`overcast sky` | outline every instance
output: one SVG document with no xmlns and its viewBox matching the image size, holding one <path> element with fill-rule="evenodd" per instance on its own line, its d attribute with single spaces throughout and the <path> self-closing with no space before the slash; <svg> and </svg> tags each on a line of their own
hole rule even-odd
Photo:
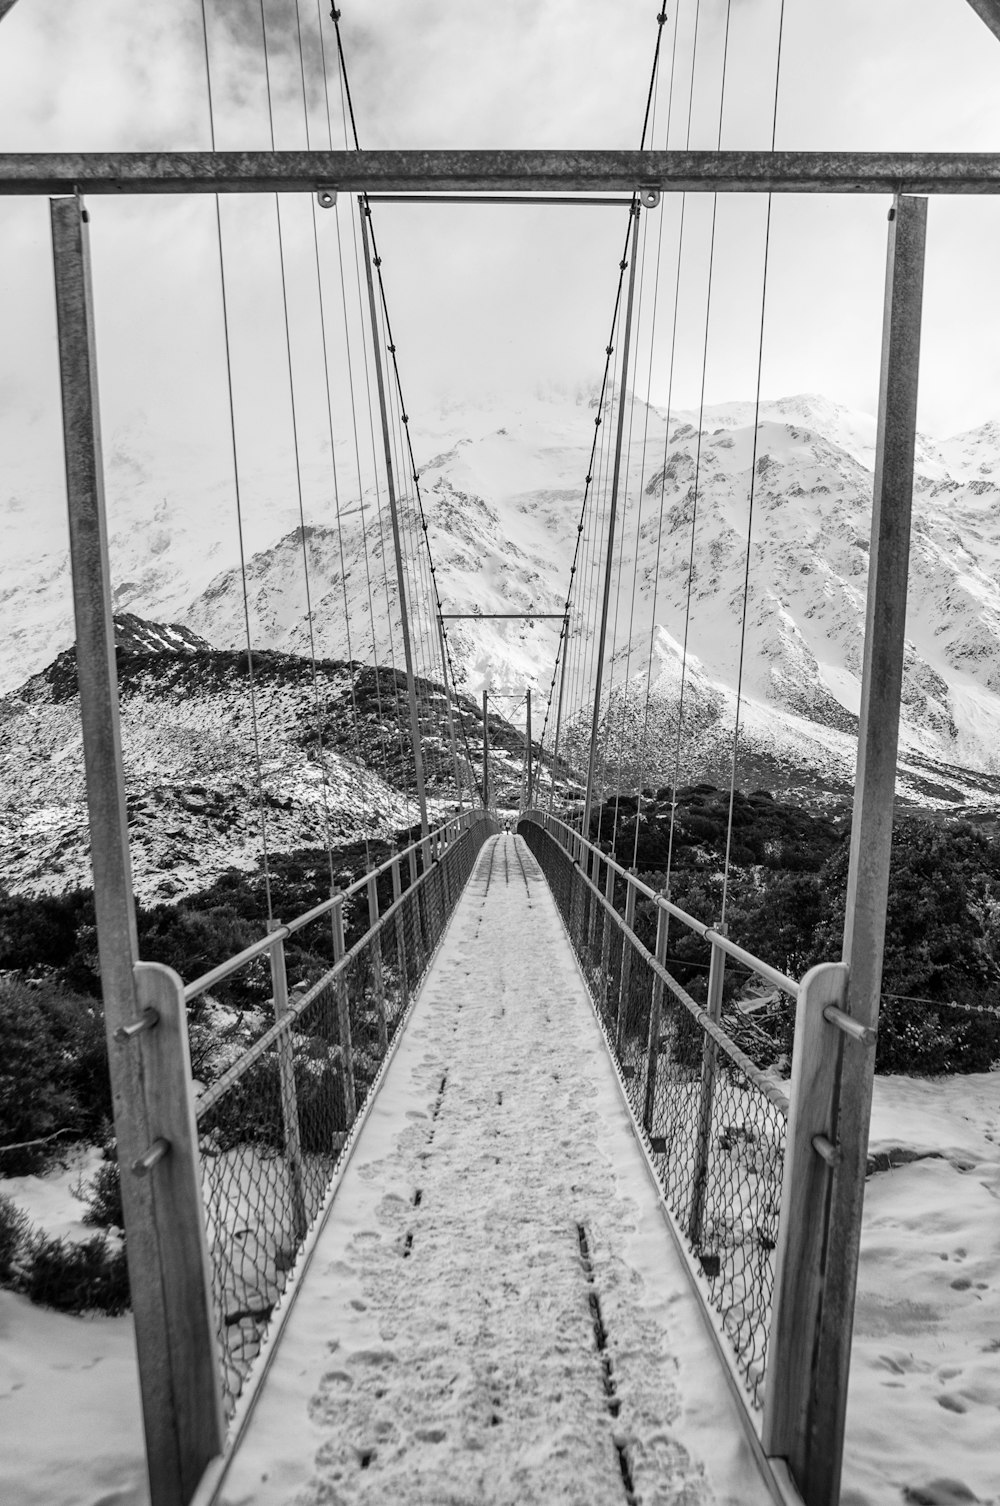
<svg viewBox="0 0 1000 1506">
<path fill-rule="evenodd" d="M 657 24 L 654 0 L 342 0 L 342 25 L 362 146 L 638 147 Z M 599 378 L 626 218 L 623 210 L 380 206 L 376 222 L 417 447 L 421 420 L 443 397 L 505 400 L 548 383 L 591 384 Z M 776 145 L 804 149 L 1000 149 L 1000 46 L 963 0 L 786 0 Z M 199 3 L 194 0 L 140 6 L 129 0 L 20 0 L 0 25 L 0 150 L 205 149 L 210 141 Z M 91 199 L 103 411 L 109 435 L 147 429 L 194 438 L 217 430 L 226 417 L 212 200 L 100 199 Z M 887 198 L 805 197 L 775 199 L 763 363 L 764 396 L 814 390 L 871 412 L 876 401 Z M 932 199 L 921 386 L 921 426 L 939 436 L 1000 416 L 1000 212 L 994 199 Z M 47 207 L 43 201 L 0 199 L 0 456 L 21 490 L 57 486 L 58 409 Z M 233 275 L 233 346 L 247 357 L 238 398 L 258 444 L 285 413 L 273 200 L 223 205 Z M 719 201 L 705 387 L 710 403 L 754 394 L 766 201 L 736 195 Z M 699 29 L 689 144 L 709 148 L 717 143 L 726 0 L 679 0 L 665 28 L 652 145 L 685 145 L 696 25 Z M 259 0 L 207 0 L 219 148 L 268 146 Z M 722 146 L 770 145 L 779 0 L 732 0 Z M 687 200 L 674 406 L 693 406 L 700 395 L 711 199 Z M 675 195 L 646 217 L 642 328 L 649 341 L 657 251 L 661 264 L 652 400 L 665 401 L 679 203 Z M 310 402 L 319 391 L 316 297 L 308 262 L 311 212 L 304 200 L 287 206 L 292 316 L 302 387 Z M 278 147 L 306 145 L 293 2 L 266 0 Z M 329 144 L 318 29 L 325 37 L 336 146 L 343 142 L 328 0 L 300 0 L 312 146 Z M 336 294 L 331 221 L 320 216 L 329 298 Z"/>
</svg>

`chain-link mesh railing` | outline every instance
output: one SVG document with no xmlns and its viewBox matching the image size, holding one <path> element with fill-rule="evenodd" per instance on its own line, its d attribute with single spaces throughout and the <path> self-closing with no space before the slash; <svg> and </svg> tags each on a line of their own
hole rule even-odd
<svg viewBox="0 0 1000 1506">
<path fill-rule="evenodd" d="M 668 1205 L 701 1270 L 755 1405 L 762 1402 L 772 1298 L 788 1107 L 787 1098 L 753 1063 L 638 940 L 615 906 L 614 869 L 609 892 L 602 894 L 560 842 L 535 821 L 525 820 L 518 828 L 541 866 L 561 912 Z"/>
<path fill-rule="evenodd" d="M 208 1242 L 226 1414 L 230 1418 L 278 1301 L 301 1252 L 307 1231 L 321 1212 L 350 1133 L 387 1060 L 388 1052 L 492 824 L 482 818 L 445 842 L 434 842 L 434 859 L 418 877 L 404 855 L 385 867 L 392 878 L 392 901 L 380 915 L 376 875 L 353 887 L 369 899 L 370 929 L 345 954 L 342 912 L 354 889 L 307 924 L 331 929 L 334 965 L 289 999 L 285 976 L 284 938 L 301 923 L 279 929 L 270 948 L 275 1020 L 262 1036 L 204 1093 L 196 1106 Z"/>
</svg>

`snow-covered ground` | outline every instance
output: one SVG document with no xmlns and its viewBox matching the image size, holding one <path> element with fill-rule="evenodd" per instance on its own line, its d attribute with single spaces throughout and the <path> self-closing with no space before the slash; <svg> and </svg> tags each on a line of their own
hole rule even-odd
<svg viewBox="0 0 1000 1506">
<path fill-rule="evenodd" d="M 32 1305 L 26 1298 L 0 1289 L 0 1500 L 7 1506 L 149 1506 L 132 1318 L 74 1317 Z M 87 1240 L 97 1232 L 81 1222 L 85 1207 L 73 1191 L 93 1176 L 102 1159 L 99 1149 L 71 1150 L 58 1170 L 44 1177 L 24 1176 L 0 1181 L 0 1190 L 26 1211 L 34 1222 L 56 1238 Z"/>
<path fill-rule="evenodd" d="M 895 1168 L 876 1172 L 867 1187 L 842 1506 L 949 1506 L 1000 1501 L 1000 1072 L 931 1080 L 894 1077 L 876 1079 L 871 1149 Z M 423 1277 L 433 1277 L 435 1252 L 421 1236 L 421 1212 L 432 1208 L 436 1154 L 449 1154 L 448 1099 L 461 1085 L 450 1073 L 437 1121 L 430 1121 L 446 1057 L 458 1062 L 456 1016 L 431 983 L 426 1014 L 415 1017 L 349 1172 L 368 1209 L 337 1199 L 326 1239 L 340 1240 L 342 1254 L 318 1255 L 289 1324 L 311 1348 L 320 1370 L 269 1382 L 255 1425 L 278 1470 L 291 1468 L 303 1437 L 300 1472 L 336 1419 L 328 1404 L 341 1382 L 329 1380 L 315 1422 L 308 1409 L 320 1376 L 352 1373 L 346 1357 L 378 1325 L 385 1268 L 403 1269 L 400 1248 L 411 1229 L 415 1237 L 406 1264 L 420 1310 Z M 74 1318 L 32 1307 L 25 1299 L 0 1291 L 0 1500 L 13 1506 L 147 1506 L 131 1320 Z M 501 1000 L 486 1016 L 475 1047 L 505 1105 L 483 1103 L 472 1167 L 493 1195 L 496 1270 L 485 1295 L 495 1299 L 514 1283 L 517 1242 L 503 1228 L 523 1218 L 525 1191 L 494 1163 L 508 1151 L 522 1075 L 503 1066 L 499 1048 L 513 1008 Z M 595 1133 L 593 1086 L 605 1069 L 599 1054 L 549 1028 L 541 1012 L 519 1039 L 525 1065 L 549 1043 L 562 1084 L 552 1084 L 549 1112 L 561 1111 L 559 1154 L 608 1152 L 623 1141 Z M 665 1249 L 659 1227 L 642 1246 L 639 1220 L 632 1215 L 594 1230 L 590 1247 L 613 1359 L 632 1285 L 622 1282 L 626 1261 L 642 1273 Z M 52 1177 L 10 1179 L 0 1187 L 52 1233 L 88 1236 L 70 1189 L 97 1164 L 95 1153 Z M 665 1415 L 682 1395 L 686 1412 L 671 1427 L 696 1423 L 699 1404 L 687 1373 L 671 1376 L 660 1367 Z M 552 1206 L 544 1234 L 550 1284 L 569 1273 Z M 624 1430 L 636 1394 L 628 1366 L 616 1368 Z M 266 1428 L 269 1393 L 278 1387 L 274 1415 L 285 1429 L 295 1407 L 299 1422 L 283 1441 Z M 674 1304 L 667 1329 L 681 1349 L 694 1339 Z M 378 1350 L 400 1344 L 411 1318 L 401 1310 L 395 1339 L 376 1338 Z M 397 1108 L 407 1127 L 396 1161 L 390 1162 Z M 520 954 L 520 937 L 496 965 L 495 982 Z M 626 1200 L 604 1168 L 601 1176 L 615 1210 Z M 459 1299 L 451 1292 L 441 1322 L 459 1321 Z M 323 1291 L 323 1260 L 338 1268 L 336 1286 Z M 412 1446 L 431 1457 L 447 1445 L 426 1439 Z M 508 1329 L 497 1325 L 503 1362 L 512 1352 Z M 473 1019 L 478 992 L 470 978 L 466 1025 Z M 478 1332 L 459 1357 L 471 1367 Z M 362 1262 L 365 1231 L 380 1235 Z M 436 1125 L 431 1156 L 421 1161 L 432 1122 Z M 709 1426 L 716 1397 L 703 1402 Z M 423 1194 L 418 1210 L 409 1202 L 418 1186 Z M 244 1499 L 265 1506 L 256 1488 Z M 436 1256 L 451 1258 L 446 1239 Z M 906 1163 L 914 1151 L 931 1158 Z M 582 1282 L 578 1257 L 571 1276 Z"/>
</svg>

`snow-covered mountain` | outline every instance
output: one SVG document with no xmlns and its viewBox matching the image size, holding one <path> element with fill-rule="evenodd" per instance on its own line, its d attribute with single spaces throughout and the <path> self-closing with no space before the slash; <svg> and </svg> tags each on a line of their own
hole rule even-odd
<svg viewBox="0 0 1000 1506">
<path fill-rule="evenodd" d="M 697 416 L 636 405 L 622 513 L 622 588 L 609 665 L 608 757 L 650 783 L 672 774 L 682 643 L 688 648 L 681 744 L 685 772 L 727 764 L 736 704 L 751 481 L 754 495 L 740 710 L 746 779 L 772 768 L 789 789 L 814 771 L 837 786 L 850 785 L 861 667 L 875 435 L 874 421 L 817 396 L 764 403 L 755 440 L 752 405 L 736 402 L 707 410 L 699 433 Z M 904 792 L 926 803 L 995 802 L 1000 748 L 1000 423 L 942 441 L 922 438 L 918 446 L 903 727 Z M 589 393 L 548 391 L 511 404 L 456 407 L 413 423 L 426 517 L 446 612 L 559 612 L 565 596 L 596 409 Z M 303 652 L 309 648 L 303 557 L 308 561 L 314 646 L 323 657 L 400 664 L 396 590 L 387 530 L 373 489 L 359 494 L 346 444 L 337 454 L 341 514 L 333 507 L 329 455 L 305 475 L 305 536 L 285 477 L 256 478 L 271 500 L 244 523 L 247 598 L 254 645 Z M 239 648 L 245 641 L 243 590 L 232 511 L 217 483 L 202 482 L 192 456 L 157 461 L 145 452 L 143 437 L 123 435 L 108 448 L 112 565 L 118 608 L 183 624 L 217 648 Z M 66 562 L 27 551 L 5 573 L 5 612 L 11 623 L 0 658 L 0 687 L 14 685 L 72 639 Z M 448 639 L 463 690 L 505 693 L 536 686 L 536 716 L 551 679 L 557 622 L 452 623 Z M 578 581 L 589 603 L 602 582 L 604 527 L 600 506 L 586 527 Z M 438 679 L 437 647 L 429 624 L 418 644 L 418 669 Z M 589 653 L 592 612 L 573 631 Z M 573 725 L 574 687 L 569 685 L 566 716 Z M 631 737 L 616 742 L 623 719 Z M 694 566 L 688 591 L 693 523 Z M 403 508 L 410 534 L 417 521 Z"/>
</svg>

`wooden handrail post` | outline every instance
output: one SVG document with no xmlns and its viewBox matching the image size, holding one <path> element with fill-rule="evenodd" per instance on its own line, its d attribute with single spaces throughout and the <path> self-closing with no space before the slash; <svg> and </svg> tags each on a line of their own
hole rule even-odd
<svg viewBox="0 0 1000 1506">
<path fill-rule="evenodd" d="M 395 912 L 395 933 L 397 957 L 397 967 L 400 979 L 401 1003 L 403 1011 L 407 1007 L 409 995 L 408 964 L 402 909 L 401 905 Z M 391 867 L 392 877 L 393 899 L 394 906 L 402 896 L 402 885 L 399 856 L 394 854 Z"/>
<path fill-rule="evenodd" d="M 612 927 L 613 923 L 607 911 L 603 911 L 602 915 L 603 929 L 601 951 L 601 979 L 602 1001 L 606 1010 L 609 995 L 609 984 L 608 973 Z M 604 895 L 609 905 L 613 906 L 615 882 L 615 869 L 613 861 L 609 859 L 608 863 Z"/>
<path fill-rule="evenodd" d="M 832 1172 L 813 1144 L 818 1136 L 833 1144 L 840 1032 L 823 1017 L 827 1006 L 844 1004 L 849 969 L 842 963 L 826 963 L 813 968 L 803 977 L 797 1002 L 792 1072 L 776 1258 L 776 1269 L 767 1357 L 762 1443 L 767 1455 L 786 1459 L 801 1490 L 810 1478 L 809 1463 L 817 1433 L 828 1425 L 818 1406 L 816 1367 L 826 1274 Z M 818 1496 L 805 1494 L 807 1506 Z"/>
<path fill-rule="evenodd" d="M 279 1070 L 279 1079 L 285 1140 L 285 1158 L 288 1172 L 294 1236 L 297 1243 L 308 1228 L 304 1193 L 300 1128 L 294 1072 L 293 1045 L 290 1033 L 286 1030 L 276 1041 Z M 286 964 L 283 939 L 279 938 L 269 953 L 275 1020 L 280 1021 L 288 1011 L 288 994 Z M 269 932 L 279 929 L 281 922 L 273 919 L 268 925 Z"/>
<path fill-rule="evenodd" d="M 173 994 L 165 987 L 164 1018 L 155 1029 L 119 1039 L 117 1034 L 143 1017 L 146 990 L 159 997 L 159 991 L 139 969 L 122 759 L 101 439 L 87 213 L 78 197 L 65 197 L 50 203 L 76 647 L 99 960 L 116 1140 L 120 1166 L 127 1255 L 152 1506 L 186 1506 L 208 1461 L 220 1451 L 224 1434 L 213 1323 L 211 1319 L 197 1153 L 186 1162 L 193 1141 L 185 1015 L 171 1016 Z M 146 1058 L 183 1085 L 175 1105 L 165 1103 L 157 1082 L 146 1083 Z M 172 1150 L 148 1177 L 128 1172 L 161 1137 L 168 1139 Z M 166 1210 L 179 1198 L 192 1222 L 182 1231 Z M 190 1280 L 185 1286 L 183 1267 L 191 1261 Z"/>
<path fill-rule="evenodd" d="M 628 1004 L 633 950 L 627 936 L 623 948 L 622 966 L 616 1015 L 615 1049 L 620 1056 L 624 1043 L 624 1027 Z M 634 933 L 636 898 L 636 887 L 630 880 L 626 888 L 625 924 L 630 933 Z M 629 870 L 629 880 L 634 874 L 634 870 Z"/>
<path fill-rule="evenodd" d="M 342 973 L 336 981 L 335 987 L 337 1003 L 338 1031 L 341 1054 L 341 1065 L 347 1130 L 353 1125 L 357 1113 L 353 1061 L 353 1050 L 350 1009 L 349 985 Z M 334 962 L 339 963 L 345 955 L 345 942 L 343 912 L 343 897 L 341 896 L 331 912 Z"/>
<path fill-rule="evenodd" d="M 180 976 L 163 964 L 138 962 L 133 969 L 139 1011 L 154 1010 L 158 1024 L 135 1037 L 124 1049 L 136 1054 L 141 1062 L 150 1145 L 161 1139 L 170 1149 L 146 1174 L 131 1164 L 121 1164 L 122 1189 L 140 1183 L 148 1188 L 152 1204 L 152 1223 L 158 1252 L 157 1271 L 169 1320 L 164 1348 L 139 1359 L 153 1374 L 142 1381 L 143 1392 L 156 1391 L 170 1415 L 160 1421 L 175 1435 L 177 1451 L 172 1487 L 156 1477 L 154 1459 L 150 1457 L 150 1499 L 189 1502 L 208 1462 L 223 1450 L 225 1439 L 219 1349 L 212 1295 L 212 1276 L 208 1248 L 183 986 Z"/>
<path fill-rule="evenodd" d="M 378 1046 L 380 1054 L 384 1057 L 388 1044 L 388 1037 L 386 1003 L 380 933 L 376 932 L 371 939 L 372 960 L 378 1027 Z M 369 928 L 373 930 L 379 919 L 379 906 L 377 890 L 377 881 L 374 875 L 369 875 L 366 886 L 368 906 Z"/>
<path fill-rule="evenodd" d="M 711 1135 L 717 1062 L 717 1044 L 711 1036 L 704 1034 L 702 1045 L 702 1062 L 699 1095 L 699 1108 L 692 1182 L 692 1199 L 688 1227 L 688 1236 L 694 1249 L 700 1249 L 703 1231 L 705 1204 L 711 1148 Z M 707 1008 L 710 1019 L 718 1023 L 721 1017 L 726 954 L 714 941 L 711 947 Z M 718 930 L 720 934 L 726 935 L 726 927 L 720 923 Z"/>
<path fill-rule="evenodd" d="M 878 1025 L 892 831 L 905 633 L 927 204 L 925 199 L 898 196 L 890 213 L 878 425 L 856 783 L 847 888 L 843 959 L 850 970 L 845 1012 L 873 1033 Z M 874 1072 L 874 1052 L 844 1037 L 840 1045 L 837 1096 L 830 1137 L 837 1158 L 832 1178 L 821 1324 L 814 1369 L 814 1427 L 797 1482 L 809 1506 L 834 1506 L 839 1496 Z"/>
<path fill-rule="evenodd" d="M 653 1133 L 656 1082 L 657 1076 L 664 983 L 657 973 L 653 982 L 647 1043 L 646 1087 L 643 1116 L 643 1123 L 648 1135 Z M 663 906 L 657 906 L 657 925 L 655 947 L 655 958 L 661 965 L 665 965 L 669 925 L 669 914 Z"/>
</svg>

